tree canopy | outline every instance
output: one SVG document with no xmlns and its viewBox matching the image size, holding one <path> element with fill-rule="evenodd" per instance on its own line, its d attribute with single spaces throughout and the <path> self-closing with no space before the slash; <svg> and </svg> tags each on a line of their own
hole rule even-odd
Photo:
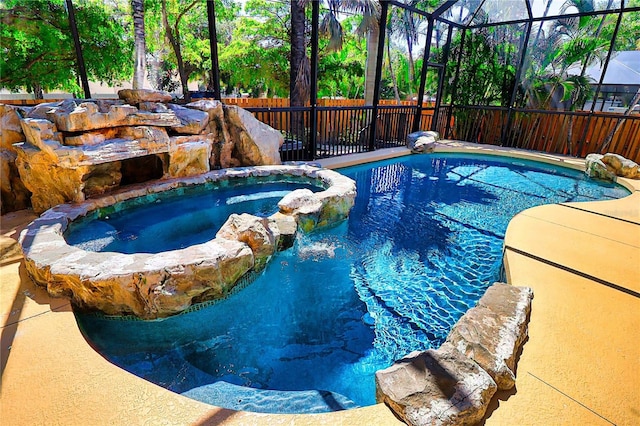
<svg viewBox="0 0 640 426">
<path fill-rule="evenodd" d="M 527 23 L 468 30 L 462 47 L 462 31 L 455 29 L 443 83 L 447 100 L 455 90 L 457 104 L 508 105 L 513 87 L 520 87 L 516 101 L 521 105 L 528 103 L 544 108 L 567 100 L 576 105 L 589 96 L 589 82 L 584 73 L 588 65 L 602 63 L 610 46 L 618 15 L 614 13 L 571 19 L 552 19 L 541 25 L 534 23 L 520 81 L 515 80 Z M 249 0 L 243 5 L 233 0 L 215 0 L 220 76 L 224 94 L 248 93 L 252 96 L 290 96 L 292 40 L 310 57 L 310 7 L 301 9 L 304 15 L 301 27 L 292 29 L 290 1 Z M 10 90 L 25 90 L 41 95 L 43 91 L 62 90 L 79 93 L 76 58 L 64 0 L 5 0 L 0 3 L 0 86 Z M 187 91 L 187 82 L 197 82 L 200 90 L 212 90 L 211 61 L 206 0 L 136 0 L 138 25 L 142 16 L 139 7 L 143 1 L 148 77 L 154 88 L 172 91 Z M 326 0 L 320 3 L 321 17 L 318 65 L 318 97 L 365 98 L 365 82 L 371 78 L 374 39 L 365 35 L 376 18 L 377 2 L 342 2 Z M 134 68 L 133 42 L 134 38 L 132 0 L 73 0 L 89 80 L 111 84 L 132 79 Z M 393 5 L 389 9 L 380 97 L 386 98 L 414 99 L 417 91 L 425 44 L 426 20 Z M 640 49 L 640 12 L 625 12 L 614 45 L 615 50 Z M 429 62 L 441 63 L 444 59 L 443 43 L 447 32 L 446 25 L 436 24 Z M 438 87 L 438 73 L 431 67 L 427 77 L 426 94 L 435 95 Z M 594 10 L 593 0 L 567 0 L 565 4 L 580 10 Z M 508 11 L 485 9 L 474 15 L 476 23 Z M 415 1 L 411 5 L 432 10 L 441 2 L 433 0 Z M 457 88 L 453 88 L 454 74 L 460 52 L 462 59 Z M 627 6 L 640 6 L 640 0 L 627 0 Z"/>
<path fill-rule="evenodd" d="M 0 6 L 0 44 L 2 51 L 0 62 L 0 86 L 12 90 L 25 89 L 36 94 L 51 90 L 60 89 L 76 93 L 80 91 L 76 69 L 76 57 L 64 0 L 5 0 Z M 111 84 L 131 77 L 133 68 L 132 55 L 132 35 L 129 30 L 130 22 L 128 11 L 116 3 L 106 3 L 101 0 L 75 1 L 76 18 L 88 76 L 90 80 Z"/>
</svg>

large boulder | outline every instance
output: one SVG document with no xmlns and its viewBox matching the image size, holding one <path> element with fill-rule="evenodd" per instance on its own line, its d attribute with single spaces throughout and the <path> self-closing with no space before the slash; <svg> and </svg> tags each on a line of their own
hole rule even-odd
<svg viewBox="0 0 640 426">
<path fill-rule="evenodd" d="M 225 109 L 225 116 L 231 138 L 234 142 L 234 147 L 238 154 L 237 158 L 242 166 L 261 165 L 276 165 L 281 164 L 281 160 L 279 150 L 284 142 L 284 137 L 279 131 L 259 121 L 249 112 L 236 106 L 227 106 Z"/>
<path fill-rule="evenodd" d="M 93 146 L 103 144 L 108 140 L 116 138 L 119 128 L 114 127 L 112 128 L 108 128 L 85 132 L 78 134 L 74 134 L 64 137 L 64 145 L 71 146 Z"/>
<path fill-rule="evenodd" d="M 186 107 L 206 112 L 209 117 L 208 125 L 204 131 L 213 134 L 214 140 L 219 141 L 213 147 L 210 162 L 211 168 L 226 168 L 231 167 L 232 161 L 232 155 L 234 144 L 229 133 L 229 130 L 225 120 L 224 106 L 219 100 L 205 100 L 203 99 L 187 104 Z"/>
<path fill-rule="evenodd" d="M 640 179 L 640 166 L 636 163 L 620 155 L 612 153 L 605 153 L 602 158 L 602 162 L 609 167 L 608 168 L 613 170 L 616 175 L 621 177 L 633 179 Z"/>
<path fill-rule="evenodd" d="M 391 408 L 395 414 L 408 424 L 417 426 L 438 425 L 473 425 L 480 421 L 484 415 L 489 403 L 497 388 L 495 383 L 485 371 L 450 345 L 444 343 L 438 350 L 431 349 L 424 352 L 413 352 L 390 367 L 376 372 L 376 398 L 378 402 L 383 402 Z"/>
<path fill-rule="evenodd" d="M 14 152 L 4 148 L 0 148 L 0 177 L 1 201 L 0 208 L 1 214 L 24 209 L 30 206 L 30 193 L 24 185 L 20 177 L 15 162 L 18 155 Z"/>
<path fill-rule="evenodd" d="M 173 111 L 180 121 L 180 125 L 171 127 L 174 132 L 185 134 L 200 134 L 208 124 L 209 120 L 209 115 L 205 112 L 197 109 L 187 108 L 174 104 L 167 104 L 168 108 Z"/>
<path fill-rule="evenodd" d="M 436 143 L 439 139 L 439 134 L 434 131 L 421 131 L 410 133 L 407 137 L 406 146 L 414 153 L 427 153 L 431 152 L 435 149 Z"/>
<path fill-rule="evenodd" d="M 0 148 L 1 148 L 16 152 L 12 145 L 12 144 L 26 140 L 23 132 L 17 108 L 10 105 L 0 104 Z"/>
<path fill-rule="evenodd" d="M 284 196 L 278 203 L 279 211 L 284 214 L 294 217 L 301 229 L 306 232 L 313 230 L 317 225 L 323 208 L 323 204 L 314 194 L 310 189 L 297 189 Z"/>
<path fill-rule="evenodd" d="M 247 244 L 252 250 L 255 261 L 254 270 L 259 272 L 264 269 L 269 260 L 276 250 L 276 237 L 270 228 L 268 219 L 259 217 L 244 213 L 245 214 L 231 214 L 216 235 L 216 238 L 221 238 L 231 240 L 236 240 Z"/>
<path fill-rule="evenodd" d="M 18 107 L 22 117 L 24 118 L 49 119 L 48 114 L 54 110 L 60 109 L 58 110 L 72 111 L 77 105 L 74 99 L 65 99 L 61 101 L 41 103 L 32 107 L 22 106 Z"/>
<path fill-rule="evenodd" d="M 54 151 L 61 146 L 62 136 L 57 130 L 55 124 L 48 120 L 44 119 L 36 119 L 28 118 L 21 121 L 22 130 L 28 143 L 53 157 L 57 156 Z"/>
<path fill-rule="evenodd" d="M 84 166 L 72 168 L 63 167 L 58 163 L 59 158 L 26 143 L 16 145 L 18 155 L 16 165 L 22 181 L 27 189 L 32 192 L 31 203 L 35 212 L 40 213 L 53 206 L 70 201 L 79 202 L 85 199 L 83 191 L 85 183 L 84 176 L 89 172 L 88 167 Z"/>
<path fill-rule="evenodd" d="M 162 112 L 157 113 L 139 110 L 135 107 L 130 105 L 122 105 L 115 103 L 102 106 L 98 103 L 93 101 L 87 101 L 81 103 L 71 110 L 68 105 L 56 107 L 47 112 L 47 118 L 55 123 L 59 131 L 68 132 L 78 132 L 122 126 L 154 126 L 165 127 L 180 126 L 181 122 L 172 111 Z"/>
<path fill-rule="evenodd" d="M 520 347 L 527 336 L 527 327 L 533 294 L 531 289 L 527 287 L 518 287 L 501 283 L 495 283 L 488 289 L 475 307 L 467 311 L 455 325 L 447 338 L 446 342 L 474 361 L 490 374 L 500 390 L 512 389 L 515 384 L 516 357 Z"/>
<path fill-rule="evenodd" d="M 603 155 L 592 153 L 585 158 L 585 172 L 588 176 L 607 180 L 614 181 L 617 176 L 632 179 L 640 179 L 640 166 L 636 163 L 620 155 L 612 153 L 607 153 Z"/>
<path fill-rule="evenodd" d="M 166 103 L 172 100 L 171 94 L 165 91 L 161 91 L 144 89 L 123 89 L 118 91 L 118 97 L 131 105 L 136 105 L 145 102 Z"/>
<path fill-rule="evenodd" d="M 185 177 L 205 173 L 210 171 L 210 160 L 213 142 L 211 133 L 207 135 L 179 136 L 174 136 L 170 138 L 169 158 L 169 165 L 168 172 L 170 177 Z"/>
<path fill-rule="evenodd" d="M 49 294 L 55 297 L 64 296 L 71 299 L 76 307 L 98 309 L 110 315 L 132 314 L 145 319 L 154 319 L 179 313 L 198 301 L 225 297 L 235 285 L 240 277 L 250 270 L 253 264 L 253 254 L 246 244 L 236 241 L 218 239 L 180 250 L 153 254 L 141 253 L 130 255 L 118 253 L 102 253 L 90 252 L 63 245 L 58 234 L 62 231 L 45 213 L 38 221 L 43 226 L 47 221 L 52 224 L 48 229 L 37 231 L 39 239 L 38 246 L 26 247 L 24 241 L 34 237 L 31 230 L 24 231 L 20 237 L 25 253 L 25 268 L 35 282 L 46 287 Z M 42 265 L 48 263 L 52 266 L 43 269 Z M 52 218 L 58 214 L 49 212 Z"/>
<path fill-rule="evenodd" d="M 78 105 L 72 110 L 63 107 L 52 108 L 47 114 L 48 119 L 54 122 L 59 130 L 69 132 L 75 132 L 114 127 L 122 125 L 127 116 L 138 112 L 137 108 L 129 105 L 113 105 L 108 112 L 101 112 L 98 105 L 92 102 L 83 102 Z"/>
<path fill-rule="evenodd" d="M 295 241 L 298 226 L 296 220 L 291 216 L 278 212 L 269 217 L 270 221 L 269 226 L 277 241 L 277 250 L 282 251 L 293 246 Z"/>
</svg>

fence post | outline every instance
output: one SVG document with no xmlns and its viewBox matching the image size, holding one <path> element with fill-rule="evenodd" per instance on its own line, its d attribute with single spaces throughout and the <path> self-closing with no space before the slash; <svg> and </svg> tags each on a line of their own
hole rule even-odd
<svg viewBox="0 0 640 426">
<path fill-rule="evenodd" d="M 421 76 L 419 88 L 417 96 L 417 107 L 412 128 L 412 132 L 418 131 L 420 127 L 420 123 L 422 118 L 423 102 L 428 66 L 428 60 L 430 55 L 431 41 L 433 30 L 433 19 L 430 15 L 428 19 L 428 24 L 426 40 L 426 44 L 423 57 L 423 63 L 421 71 Z"/>
<path fill-rule="evenodd" d="M 381 11 L 378 24 L 379 28 L 378 47 L 377 51 L 376 64 L 375 81 L 373 97 L 373 110 L 370 124 L 369 139 L 369 151 L 374 151 L 375 147 L 377 120 L 378 107 L 380 92 L 380 82 L 382 74 L 382 66 L 384 51 L 384 47 L 386 28 L 387 15 L 389 3 L 389 0 L 380 0 L 381 6 Z"/>
<path fill-rule="evenodd" d="M 319 2 L 315 0 L 312 4 L 312 22 L 311 45 L 311 59 L 310 82 L 310 104 L 311 108 L 310 127 L 311 136 L 310 139 L 311 159 L 315 161 L 317 154 L 317 73 L 318 39 L 319 15 Z"/>
<path fill-rule="evenodd" d="M 503 146 L 508 135 L 510 136 L 512 122 L 513 118 L 512 116 L 515 99 L 522 72 L 524 65 L 528 44 L 532 27 L 532 22 L 530 19 L 527 23 L 527 27 L 524 41 L 521 46 L 521 56 L 518 63 L 509 105 L 508 106 L 507 121 L 502 130 L 501 140 L 501 144 Z M 508 146 L 512 145 L 510 142 Z"/>
</svg>

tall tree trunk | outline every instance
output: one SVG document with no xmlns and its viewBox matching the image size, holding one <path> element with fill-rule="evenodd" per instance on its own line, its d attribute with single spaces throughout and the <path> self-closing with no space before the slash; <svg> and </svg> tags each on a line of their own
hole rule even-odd
<svg viewBox="0 0 640 426">
<path fill-rule="evenodd" d="M 298 0 L 291 0 L 291 32 L 290 47 L 291 51 L 290 64 L 290 107 L 301 107 L 305 105 L 305 87 L 308 87 L 308 73 L 309 67 L 306 67 L 306 56 L 305 19 L 304 7 L 299 4 Z M 291 112 L 290 132 L 296 140 L 305 140 L 305 132 L 304 113 L 300 112 Z M 314 154 L 308 151 L 307 155 L 311 156 Z"/>
<path fill-rule="evenodd" d="M 409 91 L 410 91 L 409 95 L 413 96 L 414 92 L 413 87 L 414 89 L 415 75 L 415 66 L 413 56 L 413 42 L 408 32 L 406 37 L 407 41 L 408 54 L 409 78 Z"/>
<path fill-rule="evenodd" d="M 39 83 L 34 83 L 33 86 L 33 90 L 34 98 L 37 99 L 44 99 L 44 95 L 42 87 Z"/>
<path fill-rule="evenodd" d="M 394 92 L 395 99 L 398 105 L 401 103 L 396 77 L 393 68 L 392 64 L 389 37 L 387 37 L 385 43 L 386 45 L 388 64 L 390 75 L 392 81 Z"/>
<path fill-rule="evenodd" d="M 145 38 L 144 15 L 144 0 L 131 0 L 134 30 L 134 72 L 132 84 L 133 89 L 141 89 L 144 87 L 144 83 L 146 71 L 146 45 Z"/>
<path fill-rule="evenodd" d="M 305 100 L 303 94 L 302 80 L 298 77 L 304 71 L 304 63 L 306 56 L 305 47 L 306 49 L 305 36 L 305 20 L 304 7 L 301 7 L 297 0 L 291 0 L 291 39 L 290 82 L 290 106 L 304 106 Z"/>
<path fill-rule="evenodd" d="M 183 15 L 197 3 L 197 0 L 192 3 L 183 11 L 177 16 L 174 28 L 171 27 L 168 20 L 168 16 L 166 4 L 166 0 L 162 0 L 162 15 L 165 32 L 174 51 L 177 60 L 178 72 L 180 77 L 183 94 L 183 99 L 186 103 L 190 101 L 190 95 L 188 87 L 188 74 L 187 74 L 181 52 L 179 28 L 179 22 Z"/>
<path fill-rule="evenodd" d="M 376 26 L 367 32 L 367 57 L 365 77 L 365 91 L 364 95 L 365 101 L 365 105 L 373 105 L 373 98 L 375 83 L 376 64 L 379 40 L 379 30 L 378 26 Z"/>
</svg>

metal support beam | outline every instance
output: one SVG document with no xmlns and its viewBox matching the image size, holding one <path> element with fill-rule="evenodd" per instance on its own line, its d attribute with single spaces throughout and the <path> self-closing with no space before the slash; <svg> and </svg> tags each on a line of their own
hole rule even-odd
<svg viewBox="0 0 640 426">
<path fill-rule="evenodd" d="M 447 34 L 447 40 L 443 49 L 443 66 L 440 68 L 438 73 L 439 77 L 437 93 L 434 113 L 431 128 L 431 130 L 436 131 L 438 123 L 443 94 L 443 88 L 444 80 L 446 77 L 447 64 L 449 55 L 452 36 L 453 28 L 452 26 L 449 26 Z"/>
<path fill-rule="evenodd" d="M 529 22 L 533 22 L 551 21 L 561 19 L 579 18 L 585 16 L 595 16 L 612 14 L 624 12 L 640 12 L 640 6 L 636 7 L 627 7 L 623 6 L 619 8 L 608 10 L 601 10 L 589 12 L 575 13 L 569 14 L 540 17 L 527 18 L 508 21 L 487 23 L 486 24 L 472 25 L 467 26 L 469 29 L 490 27 L 506 25 L 521 24 Z"/>
<path fill-rule="evenodd" d="M 429 18 L 427 32 L 425 48 L 423 58 L 423 63 L 421 72 L 421 76 L 419 88 L 417 96 L 417 108 L 413 123 L 412 130 L 414 132 L 419 130 L 422 116 L 424 94 L 425 90 L 427 72 L 429 65 L 429 60 L 433 29 L 433 18 Z"/>
<path fill-rule="evenodd" d="M 447 0 L 439 7 L 432 13 L 432 17 L 436 18 L 438 17 L 447 10 L 451 8 L 459 0 Z"/>
<path fill-rule="evenodd" d="M 601 75 L 599 79 L 595 94 L 594 95 L 594 101 L 591 107 L 591 111 L 593 114 L 595 104 L 601 90 L 601 87 L 603 83 L 614 48 L 615 43 L 624 12 L 620 12 L 617 19 L 616 24 L 611 40 L 608 53 L 604 62 Z"/>
<path fill-rule="evenodd" d="M 604 62 L 602 70 L 595 93 L 594 92 L 593 100 L 582 136 L 576 148 L 576 152 L 579 153 L 582 151 L 582 147 L 586 141 L 587 132 L 590 125 L 597 101 L 608 67 L 614 48 L 617 36 L 624 12 L 621 11 L 618 16 L 613 34 L 611 40 L 608 53 Z M 622 4 L 624 7 L 624 0 L 623 0 Z M 603 100 L 603 106 L 604 104 L 604 98 Z"/>
<path fill-rule="evenodd" d="M 317 151 L 317 76 L 318 72 L 317 68 L 318 56 L 318 39 L 319 17 L 319 2 L 315 0 L 312 4 L 312 24 L 311 43 L 310 96 L 311 115 L 310 120 L 310 129 L 311 133 L 310 138 L 310 144 L 311 158 L 315 160 Z"/>
<path fill-rule="evenodd" d="M 473 14 L 471 18 L 470 20 L 469 18 L 468 24 L 472 24 L 475 19 L 477 15 L 484 5 L 486 1 L 487 0 L 482 0 L 482 1 Z"/>
<path fill-rule="evenodd" d="M 464 44 L 465 44 L 467 29 L 462 30 L 461 40 L 458 57 L 451 95 L 451 102 L 449 110 L 447 117 L 446 125 L 444 137 L 445 139 L 449 138 L 450 130 L 450 126 L 451 118 L 455 104 L 455 100 L 457 95 L 457 86 L 458 86 L 460 70 L 462 57 L 464 53 Z"/>
<path fill-rule="evenodd" d="M 514 82 L 508 107 L 507 124 L 502 128 L 501 143 L 503 146 L 507 136 L 511 129 L 514 104 L 525 61 L 530 36 L 532 28 L 532 22 L 528 21 L 526 28 L 526 32 L 524 36 L 524 41 L 521 45 L 521 55 L 519 60 L 517 66 Z"/>
<path fill-rule="evenodd" d="M 528 16 L 530 20 L 533 19 L 533 15 L 531 6 L 530 1 L 531 0 L 525 0 L 525 4 L 527 9 Z"/>
<path fill-rule="evenodd" d="M 379 31 L 376 62 L 375 79 L 373 98 L 373 110 L 370 124 L 369 139 L 369 150 L 371 151 L 375 150 L 375 146 L 377 122 L 378 106 L 380 94 L 380 83 L 382 75 L 382 68 L 384 52 L 384 47 L 386 30 L 387 18 L 389 4 L 388 0 L 380 0 L 381 8 L 380 18 L 378 23 L 379 27 Z"/>
<path fill-rule="evenodd" d="M 215 12 L 214 0 L 207 0 L 207 12 L 211 61 L 211 76 L 215 99 L 221 100 L 221 96 L 220 79 L 218 58 L 217 41 L 216 21 Z"/>
<path fill-rule="evenodd" d="M 88 82 L 87 74 L 81 45 L 75 17 L 75 13 L 72 0 L 66 0 L 66 5 L 69 23 L 73 38 L 77 61 L 78 71 L 83 89 L 85 98 L 90 100 L 91 94 Z"/>
</svg>

